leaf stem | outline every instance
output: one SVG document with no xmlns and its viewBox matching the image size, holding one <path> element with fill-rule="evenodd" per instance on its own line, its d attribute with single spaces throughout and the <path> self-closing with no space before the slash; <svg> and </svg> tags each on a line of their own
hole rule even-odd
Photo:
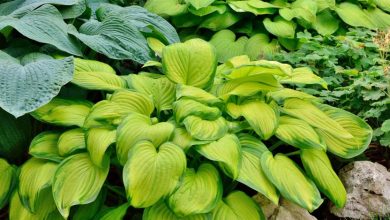
<svg viewBox="0 0 390 220">
<path fill-rule="evenodd" d="M 279 141 L 272 145 L 269 149 L 269 151 L 273 151 L 280 146 L 284 144 L 284 142 L 280 140 Z"/>
<path fill-rule="evenodd" d="M 300 154 L 300 150 L 296 150 L 298 151 L 294 151 L 289 153 L 284 154 L 287 156 L 291 156 L 298 155 Z"/>
</svg>

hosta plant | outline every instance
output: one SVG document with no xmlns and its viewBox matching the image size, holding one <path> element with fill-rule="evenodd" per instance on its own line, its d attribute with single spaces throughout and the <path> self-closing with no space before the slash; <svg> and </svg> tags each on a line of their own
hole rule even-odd
<svg viewBox="0 0 390 220">
<path fill-rule="evenodd" d="M 262 194 L 277 205 L 281 196 L 312 212 L 320 206 L 324 195 L 340 208 L 345 204 L 346 193 L 326 154 L 331 153 L 343 158 L 351 158 L 363 152 L 371 140 L 372 130 L 363 120 L 346 111 L 323 104 L 314 96 L 288 88 L 292 84 L 318 84 L 326 87 L 325 82 L 305 67 L 293 69 L 290 65 L 264 60 L 252 61 L 246 56 L 235 57 L 218 66 L 214 46 L 197 38 L 188 41 L 160 47 L 157 53 L 161 55 L 161 62 L 147 62 L 147 66 L 155 66 L 158 71 L 118 76 L 109 65 L 96 61 L 75 59 L 75 73 L 72 83 L 88 90 L 105 91 L 106 98 L 95 103 L 85 100 L 56 98 L 46 105 L 33 112 L 32 116 L 46 123 L 57 125 L 59 129 L 47 131 L 36 136 L 30 145 L 29 153 L 32 157 L 15 172 L 8 163 L 3 163 L 11 178 L 1 179 L 3 202 L 7 202 L 10 194 L 10 219 L 59 219 L 63 218 L 104 219 L 121 219 L 129 208 L 130 215 L 142 210 L 142 219 L 265 219 L 261 209 L 246 192 L 251 189 Z M 113 192 L 118 197 L 115 208 L 109 198 Z M 116 178 L 118 172 L 123 176 L 120 181 Z"/>
<path fill-rule="evenodd" d="M 388 0 L 356 0 L 352 1 L 336 0 L 238 0 L 146 0 L 145 7 L 150 11 L 168 18 L 179 32 L 183 39 L 188 39 L 197 36 L 207 39 L 211 39 L 211 43 L 216 46 L 218 53 L 218 59 L 223 62 L 234 56 L 246 54 L 253 59 L 278 49 L 278 44 L 290 50 L 297 48 L 296 33 L 306 30 L 315 34 L 326 35 L 331 35 L 350 27 L 364 27 L 370 29 L 390 28 L 390 4 Z"/>
</svg>

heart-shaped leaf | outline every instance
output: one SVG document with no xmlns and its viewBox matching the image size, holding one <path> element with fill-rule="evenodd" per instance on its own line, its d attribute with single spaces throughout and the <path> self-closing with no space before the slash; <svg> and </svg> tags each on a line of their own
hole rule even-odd
<svg viewBox="0 0 390 220">
<path fill-rule="evenodd" d="M 186 169 L 186 158 L 183 150 L 179 147 L 171 143 L 163 143 L 157 150 L 155 145 L 151 141 L 140 141 L 132 147 L 129 153 L 129 158 L 124 167 L 123 172 L 123 180 L 126 190 L 127 195 L 131 205 L 138 208 L 151 206 L 172 192 L 176 188 L 180 178 Z"/>
<path fill-rule="evenodd" d="M 186 117 L 183 122 L 187 130 L 190 134 L 193 137 L 197 139 L 207 141 L 211 141 L 216 140 L 222 137 L 227 133 L 228 129 L 227 123 L 225 119 L 222 117 L 220 117 L 214 120 L 205 120 L 197 116 L 195 116 L 191 115 L 191 116 Z"/>
<path fill-rule="evenodd" d="M 204 214 L 188 215 L 184 217 L 180 217 L 178 216 L 173 212 L 171 210 L 165 203 L 165 202 L 161 201 L 152 206 L 145 209 L 143 213 L 142 219 L 145 220 L 177 220 L 181 219 L 192 220 L 208 220 L 211 218 L 210 214 Z"/>
<path fill-rule="evenodd" d="M 35 137 L 34 138 L 31 143 L 29 149 L 29 154 L 37 158 L 45 159 L 50 160 L 57 162 L 59 162 L 64 158 L 59 155 L 59 151 L 57 143 L 61 134 L 59 132 L 53 131 L 47 131 L 41 133 Z"/>
<path fill-rule="evenodd" d="M 68 156 L 78 151 L 86 148 L 85 134 L 83 129 L 81 128 L 76 128 L 67 131 L 61 134 L 58 140 L 57 146 L 58 148 L 58 152 L 60 156 Z"/>
<path fill-rule="evenodd" d="M 91 159 L 94 164 L 100 167 L 103 166 L 104 158 L 105 153 L 108 147 L 116 141 L 116 130 L 113 130 L 105 128 L 92 128 L 87 131 L 86 135 L 86 139 L 87 147 Z"/>
</svg>

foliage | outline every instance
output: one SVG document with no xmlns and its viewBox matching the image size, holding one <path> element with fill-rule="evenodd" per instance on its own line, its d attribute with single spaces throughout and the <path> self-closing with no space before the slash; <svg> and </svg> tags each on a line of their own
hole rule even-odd
<svg viewBox="0 0 390 220">
<path fill-rule="evenodd" d="M 0 35 L 7 46 L 0 53 L 0 92 L 3 94 L 0 99 L 0 107 L 15 116 L 19 117 L 38 108 L 47 103 L 59 93 L 60 89 L 72 79 L 74 65 L 72 56 L 94 59 L 98 53 L 111 60 L 131 60 L 142 64 L 155 57 L 148 46 L 147 38 L 154 37 L 167 44 L 174 43 L 179 41 L 178 35 L 172 26 L 162 18 L 138 6 L 123 7 L 98 1 L 70 0 L 64 1 L 52 0 L 44 1 L 22 0 L 20 1 L 11 1 L 0 4 Z"/>
<path fill-rule="evenodd" d="M 58 97 L 30 114 L 42 122 L 62 126 L 37 135 L 30 145 L 29 152 L 32 157 L 21 166 L 20 173 L 16 176 L 19 186 L 14 190 L 6 184 L 1 184 L 3 195 L 12 194 L 10 202 L 10 219 L 60 219 L 86 215 L 104 219 L 121 219 L 130 206 L 143 209 L 143 219 L 265 219 L 262 211 L 242 189 L 249 188 L 258 191 L 277 204 L 280 196 L 284 197 L 310 211 L 317 209 L 322 202 L 320 191 L 339 207 L 344 205 L 346 197 L 345 189 L 332 168 L 326 152 L 345 158 L 351 158 L 363 152 L 371 141 L 372 129 L 360 118 L 346 111 L 321 103 L 319 98 L 285 87 L 285 85 L 317 84 L 326 87 L 326 83 L 307 68 L 293 68 L 289 65 L 273 61 L 262 60 L 252 61 L 246 56 L 235 57 L 218 66 L 215 47 L 199 38 L 158 48 L 156 53 L 161 55 L 161 63 L 157 61 L 147 63 L 151 71 L 120 76 L 107 64 L 96 61 L 74 58 L 75 76 L 71 83 L 88 90 L 98 90 L 105 94 L 105 99 L 92 102 L 90 100 Z M 117 203 L 108 209 L 109 198 L 114 193 Z M 303 168 L 291 158 L 297 153 L 303 162 Z M 119 171 L 123 182 L 118 183 L 116 176 Z"/>
<path fill-rule="evenodd" d="M 388 58 L 386 51 L 389 51 L 390 42 L 385 39 L 379 40 L 376 32 L 364 29 L 350 29 L 345 35 L 337 36 L 313 36 L 307 32 L 298 34 L 301 46 L 298 50 L 290 52 L 281 52 L 267 58 L 288 63 L 296 67 L 307 66 L 311 68 L 315 73 L 321 76 L 327 82 L 329 90 L 325 90 L 318 87 L 299 87 L 297 89 L 320 97 L 329 103 L 338 107 L 354 113 L 367 120 L 375 130 L 373 139 L 378 141 L 384 146 L 390 146 L 389 140 L 390 136 L 385 124 L 381 126 L 390 116 L 390 78 Z"/>
<path fill-rule="evenodd" d="M 370 29 L 386 28 L 390 27 L 390 5 L 387 0 L 364 1 L 318 0 L 272 0 L 268 1 L 254 0 L 147 0 L 144 7 L 152 12 L 168 18 L 177 29 L 183 40 L 198 37 L 208 39 L 212 35 L 213 43 L 217 37 L 226 43 L 215 42 L 222 47 L 216 49 L 224 56 L 217 58 L 223 62 L 234 56 L 248 54 L 253 60 L 260 55 L 276 49 L 277 42 L 289 50 L 297 48 L 296 33 L 306 30 L 316 34 L 325 35 L 335 34 L 349 27 L 364 27 Z"/>
</svg>

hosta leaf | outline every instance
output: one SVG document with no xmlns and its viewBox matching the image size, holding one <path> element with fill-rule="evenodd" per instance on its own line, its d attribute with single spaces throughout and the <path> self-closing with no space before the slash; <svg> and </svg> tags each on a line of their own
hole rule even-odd
<svg viewBox="0 0 390 220">
<path fill-rule="evenodd" d="M 255 15 L 261 15 L 272 14 L 276 12 L 278 7 L 270 3 L 262 1 L 251 0 L 247 1 L 233 1 L 229 2 L 229 5 L 234 11 L 239 12 L 250 12 L 254 14 Z"/>
<path fill-rule="evenodd" d="M 99 216 L 99 220 L 123 220 L 129 206 L 129 204 L 127 203 L 124 204 L 115 208 L 111 208 L 106 211 L 104 211 L 104 213 Z"/>
<path fill-rule="evenodd" d="M 339 27 L 339 23 L 340 23 L 339 19 L 338 19 L 332 15 L 331 11 L 327 10 L 325 10 L 318 14 L 317 15 L 316 20 L 313 26 L 314 26 L 314 28 L 319 34 L 324 35 L 330 35 L 337 31 L 337 30 Z"/>
<path fill-rule="evenodd" d="M 271 78 L 273 77 L 269 75 L 283 76 L 287 76 L 286 77 L 293 75 L 293 70 L 291 66 L 287 64 L 283 64 L 275 61 L 261 60 L 257 60 L 259 61 L 255 61 L 247 63 L 243 63 L 242 65 L 236 66 L 231 71 L 227 71 L 225 72 L 226 76 L 227 77 L 231 79 L 238 79 L 251 76 L 264 75 L 262 76 L 258 76 L 259 79 L 264 78 L 265 81 L 267 78 Z"/>
<path fill-rule="evenodd" d="M 176 98 L 179 99 L 184 98 L 188 98 L 201 103 L 211 106 L 219 106 L 223 104 L 222 100 L 219 99 L 213 95 L 203 90 L 196 87 L 183 85 L 182 84 L 178 84 L 176 88 Z"/>
<path fill-rule="evenodd" d="M 229 97 L 233 95 L 240 96 L 251 96 L 261 91 L 276 91 L 282 88 L 282 85 L 277 81 L 273 75 L 269 74 L 262 74 L 260 75 L 256 75 L 230 80 L 225 83 L 215 86 L 215 92 L 218 97 L 226 101 Z"/>
<path fill-rule="evenodd" d="M 111 144 L 115 143 L 116 139 L 116 130 L 114 130 L 103 128 L 92 128 L 88 130 L 86 134 L 87 148 L 90 155 L 91 161 L 97 166 L 102 167 L 104 164 L 104 156 L 107 149 Z"/>
<path fill-rule="evenodd" d="M 11 15 L 2 17 L 0 24 L 0 30 L 5 27 L 10 26 L 16 29 L 20 33 L 26 37 L 33 40 L 43 43 L 51 44 L 61 50 L 74 55 L 81 56 L 82 54 L 79 48 L 80 46 L 75 40 L 68 36 L 67 31 L 67 24 L 63 20 L 63 18 L 59 11 L 52 5 L 47 4 L 33 10 L 31 9 L 25 11 L 19 14 Z"/>
<path fill-rule="evenodd" d="M 277 128 L 275 135 L 281 140 L 286 143 L 292 146 L 302 149 L 310 149 L 315 148 L 319 149 L 326 150 L 326 146 L 320 138 L 314 129 L 308 123 L 303 120 L 287 116 L 280 116 L 279 126 Z"/>
<path fill-rule="evenodd" d="M 168 199 L 168 204 L 171 209 L 176 215 L 185 217 L 185 216 L 197 214 L 207 213 L 214 209 L 218 202 L 221 200 L 223 191 L 222 184 L 218 171 L 212 164 L 204 163 L 199 166 L 197 170 L 191 169 L 187 169 L 179 187 Z"/>
<path fill-rule="evenodd" d="M 338 4 L 335 11 L 336 11 L 338 15 L 343 21 L 349 25 L 356 27 L 364 27 L 372 29 L 376 28 L 376 24 L 373 24 L 369 16 L 364 12 L 362 8 L 361 8 L 356 4 L 355 4 L 348 2 L 343 2 L 339 4 Z"/>
<path fill-rule="evenodd" d="M 280 90 L 267 93 L 267 96 L 271 97 L 273 99 L 278 103 L 280 104 L 284 103 L 284 100 L 291 98 L 299 98 L 303 100 L 318 102 L 321 102 L 321 99 L 317 97 L 313 96 L 303 92 L 287 88 L 282 88 L 284 89 L 280 89 Z"/>
<path fill-rule="evenodd" d="M 200 9 L 208 6 L 212 4 L 215 0 L 188 0 L 187 2 L 191 4 L 195 9 Z"/>
<path fill-rule="evenodd" d="M 58 211 L 54 202 L 51 187 L 46 187 L 41 193 L 38 199 L 37 204 L 37 212 L 33 214 L 27 209 L 23 205 L 20 200 L 18 192 L 15 190 L 11 198 L 9 212 L 9 219 L 12 220 L 28 219 L 29 220 L 63 220 L 63 218 Z"/>
<path fill-rule="evenodd" d="M 175 84 L 171 82 L 168 78 L 163 76 L 159 78 L 155 78 L 149 77 L 145 75 L 139 74 L 130 74 L 127 80 L 129 87 L 139 92 L 147 95 L 151 95 L 153 98 L 154 104 L 159 112 L 162 111 L 172 109 L 172 104 L 175 98 Z"/>
<path fill-rule="evenodd" d="M 143 213 L 142 219 L 145 220 L 209 220 L 211 215 L 207 214 L 203 214 L 189 215 L 184 217 L 180 217 L 178 216 L 173 212 L 171 210 L 165 203 L 161 201 L 152 206 L 145 209 Z"/>
<path fill-rule="evenodd" d="M 303 19 L 305 23 L 306 22 L 310 24 L 314 23 L 316 19 L 317 5 L 315 1 L 309 0 L 297 0 L 292 3 L 290 8 L 285 7 L 280 9 L 279 12 L 280 16 L 289 21 L 290 21 L 294 18 Z"/>
<path fill-rule="evenodd" d="M 221 200 L 219 204 L 212 212 L 212 219 L 218 219 L 239 220 L 243 219 L 250 220 L 264 220 L 266 219 L 260 207 L 248 196 L 244 193 L 240 191 L 234 191 Z"/>
<path fill-rule="evenodd" d="M 166 75 L 171 81 L 181 84 L 189 85 L 201 88 L 205 88 L 211 85 L 213 81 L 217 63 L 215 50 L 212 45 L 200 39 L 187 40 L 185 43 L 178 43 L 167 46 L 163 50 L 163 59 L 162 57 L 163 68 Z"/>
<path fill-rule="evenodd" d="M 209 5 L 209 6 L 198 9 L 195 9 L 191 7 L 188 8 L 188 11 L 193 14 L 197 16 L 205 16 L 213 13 L 216 12 L 219 14 L 222 14 L 226 12 L 227 11 L 227 7 L 226 5 L 222 3 L 223 4 L 217 4 Z"/>
<path fill-rule="evenodd" d="M 0 159 L 0 171 L 1 175 L 0 186 L 0 209 L 2 209 L 8 202 L 8 200 L 13 190 L 13 186 L 15 185 L 16 181 L 16 169 L 12 166 L 5 160 L 1 158 Z"/>
<path fill-rule="evenodd" d="M 285 20 L 281 17 L 276 17 L 273 21 L 269 18 L 264 19 L 263 22 L 264 25 L 267 31 L 276 36 L 286 38 L 294 38 L 296 25 L 294 22 Z"/>
<path fill-rule="evenodd" d="M 271 152 L 266 152 L 262 154 L 261 163 L 262 168 L 264 172 L 268 178 L 277 188 L 280 192 L 283 197 L 297 204 L 311 212 L 319 207 L 323 201 L 319 192 L 314 183 L 307 177 L 304 174 L 298 166 L 290 159 L 286 156 L 282 154 L 277 154 L 274 158 Z"/>
<path fill-rule="evenodd" d="M 41 159 L 31 158 L 22 166 L 19 176 L 19 194 L 20 200 L 24 206 L 26 208 L 33 213 L 37 213 L 39 206 L 39 198 L 42 192 L 45 188 L 49 188 L 51 192 L 52 179 L 57 168 L 59 164 Z"/>
<path fill-rule="evenodd" d="M 147 42 L 150 48 L 154 51 L 157 56 L 161 57 L 162 55 L 162 51 L 163 49 L 166 45 L 159 40 L 155 38 L 149 37 L 148 39 L 147 37 Z"/>
<path fill-rule="evenodd" d="M 175 29 L 171 24 L 161 17 L 153 13 L 151 13 L 146 9 L 142 7 L 134 5 L 127 7 L 122 7 L 117 5 L 109 4 L 105 4 L 100 7 L 97 13 L 99 19 L 105 19 L 106 16 L 113 15 L 123 18 L 127 25 L 135 25 L 140 31 L 145 32 L 151 32 L 158 37 L 162 39 L 167 43 L 171 44 L 172 43 L 180 42 L 179 37 Z"/>
<path fill-rule="evenodd" d="M 390 2 L 385 0 L 373 0 L 374 3 L 382 9 L 388 12 L 390 12 Z"/>
<path fill-rule="evenodd" d="M 195 150 L 205 157 L 210 160 L 217 161 L 224 172 L 233 179 L 237 179 L 239 174 L 239 170 L 241 165 L 241 146 L 239 140 L 234 134 L 228 134 L 216 141 L 212 142 L 208 144 L 196 146 Z"/>
<path fill-rule="evenodd" d="M 68 31 L 73 35 L 96 52 L 101 53 L 112 59 L 130 59 L 140 63 L 145 63 L 146 61 L 151 60 L 150 54 L 150 50 L 147 44 L 146 40 L 136 26 L 127 22 L 126 19 L 116 14 L 110 14 L 101 21 L 90 20 L 82 25 L 77 33 L 74 27 Z"/>
<path fill-rule="evenodd" d="M 0 106 L 1 108 L 17 117 L 21 116 L 38 108 L 47 103 L 58 94 L 62 86 L 69 82 L 72 78 L 73 70 L 73 59 L 69 57 L 60 60 L 56 60 L 47 55 L 35 54 L 26 55 L 23 59 L 26 61 L 20 61 L 1 51 L 0 52 L 1 59 L 0 60 L 0 92 L 2 95 L 0 99 Z M 40 57 L 34 60 L 34 56 Z M 9 74 L 11 72 L 14 74 Z"/>
<path fill-rule="evenodd" d="M 251 60 L 257 60 L 261 59 L 267 55 L 272 54 L 277 52 L 279 48 L 277 40 L 273 39 L 271 42 L 270 39 L 267 34 L 255 34 L 249 38 L 245 46 L 245 54 L 249 56 Z"/>
<path fill-rule="evenodd" d="M 341 138 L 352 138 L 352 134 L 338 123 L 338 122 L 331 118 L 317 107 L 311 103 L 297 98 L 291 98 L 286 100 L 285 100 L 283 112 L 289 115 L 300 119 L 305 121 L 313 127 L 321 129 Z"/>
<path fill-rule="evenodd" d="M 381 131 L 385 132 L 389 132 L 390 130 L 390 119 L 388 119 L 384 121 L 381 126 Z"/>
<path fill-rule="evenodd" d="M 311 179 L 315 182 L 321 192 L 325 194 L 336 206 L 340 208 L 344 207 L 347 198 L 345 189 L 342 183 L 337 175 L 333 169 L 329 159 L 324 151 L 315 149 L 303 149 L 301 152 L 301 159 L 306 172 Z"/>
<path fill-rule="evenodd" d="M 72 83 L 73 83 L 83 88 L 93 90 L 103 90 L 112 91 L 123 88 L 126 88 L 126 81 L 120 77 L 116 75 L 115 70 L 108 65 L 104 63 L 98 61 L 90 60 L 85 60 L 76 58 L 74 61 L 75 63 L 75 69 L 73 78 Z"/>
<path fill-rule="evenodd" d="M 327 105 L 321 104 L 317 104 L 318 109 L 319 108 L 327 115 L 335 121 L 352 135 L 352 137 L 342 137 L 330 132 L 323 129 L 319 129 L 317 133 L 326 144 L 329 151 L 334 154 L 344 158 L 351 158 L 356 156 L 360 154 L 366 150 L 371 140 L 373 132 L 370 126 L 363 120 L 355 115 L 344 110 L 332 107 Z"/>
<path fill-rule="evenodd" d="M 228 11 L 222 14 L 215 13 L 207 17 L 199 26 L 199 27 L 209 29 L 213 31 L 217 31 L 225 29 L 233 25 L 239 21 L 240 19 L 241 21 L 241 17 L 239 14 L 230 12 L 231 11 Z"/>
<path fill-rule="evenodd" d="M 61 134 L 58 140 L 57 146 L 58 148 L 58 152 L 60 156 L 67 156 L 72 154 L 80 150 L 85 149 L 86 149 L 85 136 L 84 130 L 80 128 L 76 128 L 67 131 Z"/>
<path fill-rule="evenodd" d="M 41 133 L 35 137 L 34 138 L 31 143 L 29 149 L 29 154 L 37 158 L 47 159 L 50 160 L 54 161 L 59 162 L 64 158 L 59 155 L 59 150 L 57 145 L 60 134 L 59 132 L 51 131 L 47 131 Z"/>
<path fill-rule="evenodd" d="M 216 140 L 222 137 L 227 133 L 228 129 L 228 127 L 226 121 L 223 117 L 220 117 L 214 120 L 204 120 L 201 118 L 197 116 L 189 116 L 184 119 L 183 123 L 190 134 L 193 137 L 200 140 L 206 140 L 204 141 L 211 140 Z"/>
<path fill-rule="evenodd" d="M 85 119 L 89 113 L 92 106 L 92 103 L 86 100 L 70 100 L 58 98 L 55 98 L 47 104 L 39 108 L 30 114 L 36 119 L 47 123 L 51 123 L 56 125 L 67 126 L 71 126 L 75 125 L 80 127 L 83 126 Z"/>
<path fill-rule="evenodd" d="M 324 88 L 327 89 L 327 84 L 325 80 L 324 80 L 320 77 L 314 74 L 312 70 L 308 67 L 301 67 L 293 70 L 291 76 L 289 76 L 281 78 L 281 83 L 300 84 L 316 84 L 320 85 Z"/>
<path fill-rule="evenodd" d="M 267 140 L 272 136 L 276 129 L 278 124 L 279 116 L 279 112 L 274 108 L 262 101 L 258 100 L 254 100 L 245 102 L 239 105 L 239 107 L 241 114 L 247 121 L 255 132 L 259 135 L 261 139 Z"/>
<path fill-rule="evenodd" d="M 196 101 L 189 99 L 185 98 L 181 98 L 180 100 L 175 102 L 173 106 L 174 106 L 174 113 L 176 120 L 178 123 L 188 116 L 192 115 L 197 116 L 205 120 L 214 120 L 220 117 L 222 113 L 221 112 L 217 107 L 210 107 Z"/>
<path fill-rule="evenodd" d="M 320 12 L 326 9 L 331 8 L 329 9 L 334 9 L 336 5 L 335 0 L 315 0 L 315 3 L 316 1 L 318 7 L 318 11 Z"/>
<path fill-rule="evenodd" d="M 183 14 L 187 9 L 187 5 L 183 3 L 179 0 L 149 0 L 145 3 L 144 7 L 151 12 L 163 16 L 173 16 Z"/>
<path fill-rule="evenodd" d="M 261 167 L 261 157 L 262 153 L 267 151 L 267 149 L 263 143 L 259 140 L 251 136 L 248 135 L 244 136 L 240 136 L 240 143 L 242 146 L 242 153 L 241 166 L 239 174 L 237 181 L 238 181 L 246 185 L 260 193 L 264 195 L 269 199 L 275 204 L 278 204 L 279 199 L 279 195 L 275 187 L 268 179 L 264 173 Z"/>
<path fill-rule="evenodd" d="M 223 63 L 230 59 L 231 58 L 239 55 L 243 55 L 245 52 L 245 46 L 248 40 L 248 38 L 244 36 L 237 39 L 236 40 L 236 35 L 231 30 L 225 29 L 227 30 L 222 30 L 214 34 L 211 39 L 210 42 L 216 49 L 218 62 Z"/>
<path fill-rule="evenodd" d="M 378 8 L 370 8 L 366 10 L 364 10 L 364 11 L 371 20 L 372 24 L 376 25 L 374 27 L 376 28 L 385 29 L 390 27 L 390 14 L 388 14 L 384 12 Z"/>
<path fill-rule="evenodd" d="M 187 131 L 185 128 L 182 128 L 178 127 L 176 128 L 175 128 L 172 139 L 171 138 L 172 143 L 177 144 L 175 145 L 179 146 L 186 152 L 192 145 L 193 138 L 191 136 Z"/>
<path fill-rule="evenodd" d="M 123 169 L 123 180 L 126 190 L 127 195 L 131 205 L 135 207 L 148 207 L 154 204 L 164 197 L 170 194 L 176 187 L 180 178 L 185 171 L 186 167 L 186 158 L 183 150 L 179 147 L 171 143 L 163 143 L 157 150 L 155 145 L 149 141 L 139 141 L 136 145 L 132 147 L 129 153 L 129 158 Z"/>
<path fill-rule="evenodd" d="M 149 117 L 142 115 L 133 113 L 126 117 L 120 125 L 117 130 L 117 140 L 116 149 L 118 158 L 121 164 L 125 164 L 127 160 L 129 150 L 135 146 L 138 141 L 145 140 L 149 140 L 157 147 L 170 139 L 171 136 L 175 127 L 172 123 L 166 122 L 154 123 Z"/>
<path fill-rule="evenodd" d="M 74 5 L 67 7 L 66 7 L 62 9 L 60 7 L 60 11 L 64 19 L 73 19 L 78 17 L 82 15 L 87 8 L 87 4 L 86 1 L 82 0 L 76 0 Z"/>
<path fill-rule="evenodd" d="M 153 102 L 150 96 L 142 94 L 142 93 L 130 91 L 128 90 L 118 90 L 113 93 L 109 100 L 118 104 L 128 109 L 129 112 L 134 112 L 142 114 L 149 116 L 153 112 L 154 108 Z"/>
<path fill-rule="evenodd" d="M 59 166 L 53 178 L 53 194 L 56 205 L 59 211 L 64 218 L 68 217 L 71 206 L 91 203 L 96 199 L 108 174 L 110 161 L 108 157 L 105 157 L 102 168 L 95 166 L 87 153 L 79 153 L 71 156 L 65 159 Z"/>
<path fill-rule="evenodd" d="M 77 220 L 94 219 L 92 218 L 98 214 L 98 213 L 102 208 L 103 202 L 104 204 L 105 195 L 104 191 L 102 191 L 94 202 L 88 204 L 82 205 L 77 206 L 76 210 L 73 215 L 73 218 L 71 219 Z"/>
<path fill-rule="evenodd" d="M 20 1 L 11 1 L 4 3 L 0 4 L 0 16 L 3 16 L 11 14 L 20 14 L 24 12 L 32 10 L 39 7 L 40 6 L 45 4 L 49 4 L 61 6 L 72 6 L 78 3 L 80 1 L 76 0 L 42 0 L 38 1 L 32 0 L 24 0 Z"/>
</svg>

